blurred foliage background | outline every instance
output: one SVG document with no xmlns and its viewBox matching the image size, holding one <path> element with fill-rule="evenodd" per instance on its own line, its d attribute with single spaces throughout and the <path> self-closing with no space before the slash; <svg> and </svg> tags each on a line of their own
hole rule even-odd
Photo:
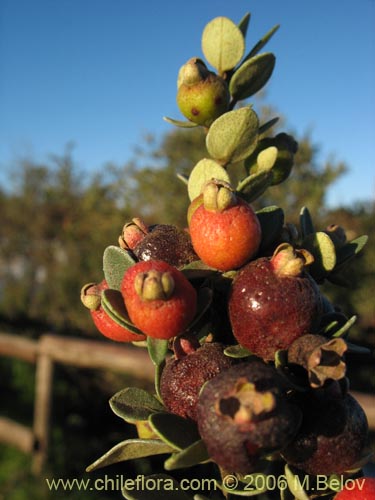
<svg viewBox="0 0 375 500">
<path fill-rule="evenodd" d="M 9 167 L 9 179 L 0 188 L 0 331 L 35 338 L 46 332 L 90 338 L 98 338 L 87 311 L 80 304 L 79 295 L 82 284 L 102 280 L 102 254 L 106 246 L 116 244 L 123 225 L 134 217 L 141 217 L 148 223 L 166 223 L 186 227 L 186 211 L 189 203 L 185 185 L 175 174 L 188 174 L 196 162 L 207 155 L 203 132 L 200 128 L 190 130 L 172 129 L 160 139 L 150 136 L 144 137 L 132 160 L 122 165 L 106 164 L 100 173 L 82 172 L 74 159 L 74 147 L 69 144 L 61 155 L 52 155 L 46 163 L 41 164 L 28 157 Z M 313 215 L 316 228 L 322 229 L 333 223 L 344 226 L 350 240 L 362 234 L 370 235 L 369 243 L 356 261 L 351 273 L 352 282 L 348 288 L 324 286 L 324 290 L 334 303 L 339 304 L 347 315 L 358 314 L 358 320 L 352 331 L 351 340 L 375 348 L 375 327 L 374 304 L 375 281 L 374 200 L 364 200 L 354 206 L 347 206 L 344 199 L 339 207 L 331 208 L 326 205 L 326 193 L 347 168 L 344 164 L 320 159 L 319 148 L 308 133 L 301 136 L 289 131 L 300 144 L 292 176 L 285 183 L 270 188 L 256 203 L 256 208 L 273 204 L 283 207 L 288 222 L 298 222 L 299 210 L 306 205 Z M 133 433 L 109 410 L 108 399 L 117 390 L 132 383 L 123 376 L 57 366 L 54 382 L 51 450 L 46 477 L 83 477 L 85 467 L 114 444 Z M 41 500 L 53 498 L 95 499 L 95 492 L 48 492 L 43 481 L 30 476 L 30 459 L 16 450 L 0 445 L 0 500 Z M 1 413 L 29 426 L 32 422 L 34 391 L 34 367 L 20 361 L 0 358 Z M 375 374 L 369 363 L 353 358 L 348 368 L 353 389 L 370 393 L 375 387 Z M 131 477 L 139 473 L 151 473 L 156 465 L 147 460 L 112 468 L 107 473 L 112 476 L 126 472 Z M 97 499 L 120 498 L 120 492 L 97 492 Z M 265 107 L 262 111 L 264 117 L 273 113 Z M 233 167 L 240 171 L 240 164 Z"/>
</svg>

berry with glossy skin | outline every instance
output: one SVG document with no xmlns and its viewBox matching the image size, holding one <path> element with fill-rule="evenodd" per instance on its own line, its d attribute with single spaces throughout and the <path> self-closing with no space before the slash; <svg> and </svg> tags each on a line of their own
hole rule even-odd
<svg viewBox="0 0 375 500">
<path fill-rule="evenodd" d="M 133 252 L 138 259 L 143 261 L 154 260 L 162 260 L 176 267 L 180 267 L 198 259 L 192 245 L 190 236 L 187 231 L 172 225 L 163 224 L 159 224 L 149 229 L 149 233 L 142 238 L 133 248 Z"/>
<path fill-rule="evenodd" d="M 210 457 L 220 466 L 230 473 L 235 472 L 246 474 L 253 472 L 257 465 L 258 460 L 262 455 L 282 448 L 292 439 L 298 429 L 300 421 L 300 412 L 297 407 L 289 403 L 280 376 L 275 368 L 259 360 L 250 360 L 227 369 L 206 383 L 200 394 L 197 408 L 198 426 L 200 434 L 207 447 Z"/>
<path fill-rule="evenodd" d="M 81 292 L 81 302 L 89 309 L 93 321 L 99 332 L 109 339 L 119 342 L 136 342 L 145 340 L 145 335 L 137 334 L 128 330 L 114 321 L 105 311 L 101 305 L 101 291 L 108 289 L 108 284 L 104 279 L 101 283 L 97 284 L 92 283 L 84 286 Z"/>
<path fill-rule="evenodd" d="M 121 286 L 121 290 L 128 314 L 135 326 L 148 336 L 161 339 L 169 339 L 185 331 L 195 315 L 197 304 L 197 294 L 195 289 L 183 274 L 178 269 L 163 261 L 150 260 L 136 263 L 125 272 Z"/>
<path fill-rule="evenodd" d="M 261 229 L 259 221 L 251 206 L 246 202 L 235 195 L 228 184 L 220 181 L 210 181 L 203 190 L 203 202 L 194 211 L 190 219 L 189 229 L 194 250 L 205 264 L 221 271 L 226 271 L 239 268 L 254 256 L 258 250 L 261 239 Z"/>
<path fill-rule="evenodd" d="M 316 389 L 298 397 L 298 403 L 303 413 L 302 423 L 299 431 L 295 437 L 282 452 L 283 457 L 288 463 L 309 474 L 315 475 L 324 474 L 341 474 L 355 466 L 361 457 L 367 440 L 368 426 L 366 415 L 357 401 L 349 394 L 342 395 L 337 382 L 330 384 L 329 389 Z"/>
<path fill-rule="evenodd" d="M 375 500 L 375 478 L 371 477 L 359 477 L 361 478 L 349 479 L 345 482 L 344 487 L 334 498 L 334 500 Z"/>
<path fill-rule="evenodd" d="M 321 302 L 320 293 L 316 284 L 304 270 L 305 265 L 309 262 L 311 255 L 305 251 L 295 251 L 289 244 L 282 244 L 276 250 L 272 258 L 263 257 L 249 263 L 241 269 L 233 281 L 229 299 L 229 315 L 233 333 L 238 342 L 255 354 L 266 360 L 273 360 L 276 351 L 280 349 L 287 349 L 294 340 L 305 334 L 314 332 L 315 324 L 319 319 L 321 308 Z"/>
<path fill-rule="evenodd" d="M 233 359 L 224 354 L 224 346 L 219 343 L 207 343 L 202 345 L 194 346 L 189 339 L 179 339 L 179 346 L 175 349 L 175 355 L 169 359 L 162 373 L 160 384 L 160 390 L 163 401 L 168 410 L 178 415 L 196 420 L 196 407 L 200 390 L 206 381 L 210 380 L 224 370 L 233 365 Z"/>
</svg>

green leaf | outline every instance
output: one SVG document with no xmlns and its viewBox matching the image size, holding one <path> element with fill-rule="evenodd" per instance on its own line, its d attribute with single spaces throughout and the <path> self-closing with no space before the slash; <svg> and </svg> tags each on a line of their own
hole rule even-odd
<svg viewBox="0 0 375 500">
<path fill-rule="evenodd" d="M 277 147 L 273 146 L 271 146 L 263 150 L 258 154 L 257 159 L 258 169 L 261 171 L 266 171 L 271 170 L 275 163 L 278 155 L 278 151 Z"/>
<path fill-rule="evenodd" d="M 276 32 L 279 29 L 280 25 L 276 25 L 268 31 L 257 43 L 251 50 L 249 54 L 246 56 L 245 61 L 255 56 L 268 42 Z"/>
<path fill-rule="evenodd" d="M 160 366 L 165 360 L 168 351 L 168 347 L 169 343 L 168 339 L 159 339 L 153 338 L 148 336 L 147 338 L 148 352 L 151 359 L 155 366 Z"/>
<path fill-rule="evenodd" d="M 103 309 L 111 319 L 119 325 L 133 333 L 138 334 L 144 336 L 143 332 L 136 328 L 131 321 L 128 315 L 121 292 L 117 290 L 111 289 L 107 289 L 102 291 L 101 296 L 101 304 Z"/>
<path fill-rule="evenodd" d="M 227 172 L 220 164 L 215 161 L 211 159 L 203 158 L 195 165 L 190 174 L 188 182 L 188 194 L 191 202 L 200 195 L 205 184 L 212 179 L 221 180 L 230 183 L 230 179 Z"/>
<path fill-rule="evenodd" d="M 150 415 L 149 420 L 150 426 L 160 439 L 168 444 L 176 450 L 181 450 L 188 447 L 200 439 L 196 424 L 191 420 L 179 416 L 171 413 L 161 412 L 163 413 L 154 413 Z"/>
<path fill-rule="evenodd" d="M 304 490 L 301 485 L 301 482 L 298 476 L 292 472 L 291 468 L 287 465 L 285 465 L 285 474 L 288 484 L 290 490 L 295 497 L 296 500 L 309 500 L 309 497 Z"/>
<path fill-rule="evenodd" d="M 275 117 L 263 124 L 264 125 L 259 126 L 259 131 L 258 129 L 259 136 L 263 134 L 273 127 L 279 120 L 279 117 Z"/>
<path fill-rule="evenodd" d="M 249 105 L 242 108 L 225 113 L 215 120 L 211 126 L 206 137 L 206 146 L 211 156 L 221 164 L 225 165 L 229 163 L 234 163 L 242 160 L 249 156 L 254 150 L 257 144 L 259 120 L 257 115 Z"/>
<path fill-rule="evenodd" d="M 265 171 L 259 171 L 247 177 L 240 182 L 237 187 L 237 190 L 246 201 L 250 203 L 256 199 L 263 194 L 266 190 L 272 183 L 273 175 L 271 170 Z"/>
<path fill-rule="evenodd" d="M 192 497 L 186 494 L 181 487 L 177 480 L 166 474 L 154 474 L 156 475 L 142 476 L 138 475 L 136 480 L 125 480 L 122 492 L 123 497 L 128 500 L 192 500 Z"/>
<path fill-rule="evenodd" d="M 217 70 L 220 75 L 227 71 L 233 69 L 240 61 L 244 55 L 245 45 L 245 40 L 240 28 L 232 21 L 226 17 L 221 16 L 211 20 L 205 27 L 202 36 L 202 50 L 205 57 L 209 63 Z"/>
<path fill-rule="evenodd" d="M 239 359 L 248 357 L 252 355 L 252 353 L 247 349 L 239 344 L 235 345 L 232 345 L 225 348 L 224 353 L 227 356 L 233 358 L 237 358 Z"/>
<path fill-rule="evenodd" d="M 302 238 L 304 238 L 310 234 L 314 233 L 315 231 L 312 219 L 309 211 L 307 207 L 303 207 L 300 212 L 300 226 Z"/>
<path fill-rule="evenodd" d="M 256 212 L 259 221 L 262 229 L 262 234 L 261 249 L 265 249 L 271 246 L 276 240 L 280 234 L 283 228 L 284 222 L 284 213 L 282 209 L 276 206 L 268 206 Z"/>
<path fill-rule="evenodd" d="M 363 249 L 366 244 L 368 240 L 368 235 L 363 235 L 345 244 L 341 247 L 337 249 L 336 253 L 337 261 L 337 266 L 341 266 L 345 263 L 350 260 L 354 257 Z"/>
<path fill-rule="evenodd" d="M 175 469 L 192 467 L 193 466 L 209 460 L 209 456 L 205 445 L 203 441 L 199 440 L 194 443 L 190 446 L 184 449 L 177 453 L 174 453 L 165 461 L 164 466 L 166 470 L 173 470 Z"/>
<path fill-rule="evenodd" d="M 241 65 L 235 72 L 230 80 L 229 89 L 232 96 L 235 101 L 244 100 L 258 92 L 269 80 L 274 70 L 276 59 L 273 53 L 264 53 L 251 58 Z"/>
<path fill-rule="evenodd" d="M 177 126 L 181 128 L 193 128 L 199 126 L 198 124 L 190 121 L 183 121 L 175 119 L 168 117 L 163 117 L 164 121 L 165 121 L 173 125 Z"/>
<path fill-rule="evenodd" d="M 238 25 L 239 28 L 245 40 L 247 32 L 251 16 L 251 14 L 250 13 L 246 13 L 241 20 Z"/>
<path fill-rule="evenodd" d="M 331 333 L 332 337 L 336 338 L 343 337 L 355 323 L 357 320 L 357 316 L 353 315 L 351 318 L 346 321 L 344 325 L 343 325 L 339 328 L 333 333 Z"/>
<path fill-rule="evenodd" d="M 215 269 L 207 265 L 201 260 L 197 260 L 183 266 L 180 270 L 185 276 L 189 280 L 200 279 L 205 278 L 218 273 L 217 269 Z"/>
<path fill-rule="evenodd" d="M 156 397 L 142 389 L 129 387 L 131 388 L 126 388 L 118 392 L 109 400 L 109 404 L 112 410 L 115 414 L 129 423 L 135 423 L 140 420 L 147 420 L 151 414 L 164 411 L 164 407 Z"/>
<path fill-rule="evenodd" d="M 174 450 L 168 445 L 162 441 L 153 439 L 152 440 L 138 439 L 129 439 L 117 444 L 97 460 L 87 467 L 86 471 L 89 472 L 119 462 L 156 455 L 169 453 Z"/>
<path fill-rule="evenodd" d="M 104 250 L 103 259 L 103 266 L 104 276 L 110 289 L 120 290 L 122 281 L 124 274 L 127 269 L 135 264 L 135 261 L 129 252 L 119 247 L 115 246 L 109 246 Z"/>
<path fill-rule="evenodd" d="M 329 272 L 333 270 L 336 264 L 336 252 L 335 247 L 330 237 L 325 232 L 316 232 L 306 236 L 302 243 L 303 248 L 309 251 L 314 257 L 314 262 L 309 267 L 310 274 L 318 281 L 326 277 Z"/>
</svg>

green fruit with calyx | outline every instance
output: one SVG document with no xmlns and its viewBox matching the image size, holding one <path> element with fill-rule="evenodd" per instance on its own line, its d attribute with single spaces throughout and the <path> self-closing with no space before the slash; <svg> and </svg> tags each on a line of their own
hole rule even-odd
<svg viewBox="0 0 375 500">
<path fill-rule="evenodd" d="M 186 118 L 192 122 L 202 126 L 209 127 L 213 121 L 228 110 L 230 96 L 227 84 L 223 78 L 208 70 L 203 61 L 197 58 L 193 58 L 181 67 L 178 77 L 178 82 L 177 103 L 181 112 Z"/>
</svg>

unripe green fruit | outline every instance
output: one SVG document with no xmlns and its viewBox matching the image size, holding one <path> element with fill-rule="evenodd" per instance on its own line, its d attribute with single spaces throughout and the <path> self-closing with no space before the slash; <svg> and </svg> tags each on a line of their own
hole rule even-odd
<svg viewBox="0 0 375 500">
<path fill-rule="evenodd" d="M 223 79 L 214 73 L 207 70 L 202 61 L 195 59 L 191 59 L 182 67 L 179 73 L 177 99 L 178 106 L 182 114 L 188 119 L 196 124 L 208 127 L 217 118 L 228 110 L 230 96 L 227 84 Z"/>
</svg>

